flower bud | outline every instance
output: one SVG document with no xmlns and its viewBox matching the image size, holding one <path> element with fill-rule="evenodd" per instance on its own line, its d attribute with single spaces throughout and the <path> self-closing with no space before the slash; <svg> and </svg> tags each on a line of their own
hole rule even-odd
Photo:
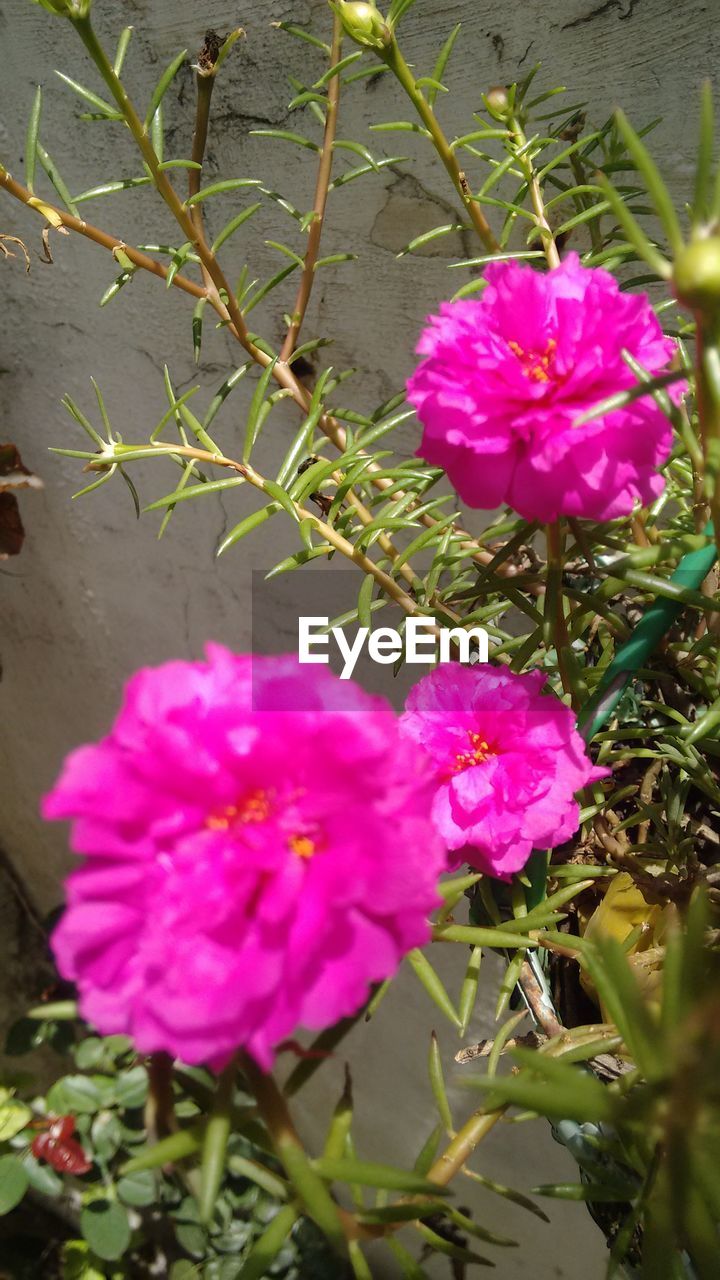
<svg viewBox="0 0 720 1280">
<path fill-rule="evenodd" d="M 72 19 L 83 19 L 89 16 L 92 0 L 33 0 L 33 3 L 38 3 L 46 10 L 54 15 L 68 17 Z"/>
<path fill-rule="evenodd" d="M 507 89 L 503 86 L 495 86 L 488 91 L 484 98 L 485 105 L 492 116 L 498 120 L 502 120 L 506 117 L 509 106 L 509 99 Z"/>
<path fill-rule="evenodd" d="M 675 261 L 673 279 L 676 297 L 681 302 L 693 310 L 712 312 L 720 312 L 720 236 L 715 235 L 695 240 L 681 250 Z"/>
<path fill-rule="evenodd" d="M 355 42 L 363 47 L 384 50 L 392 42 L 392 32 L 374 3 L 363 0 L 340 0 L 333 7 L 339 16 L 345 31 Z"/>
</svg>

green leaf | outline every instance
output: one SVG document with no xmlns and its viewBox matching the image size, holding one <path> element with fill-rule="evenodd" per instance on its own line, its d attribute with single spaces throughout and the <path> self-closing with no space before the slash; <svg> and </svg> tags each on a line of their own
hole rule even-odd
<svg viewBox="0 0 720 1280">
<path fill-rule="evenodd" d="M 37 144 L 37 156 L 51 183 L 55 189 L 61 201 L 72 215 L 79 216 L 78 211 L 67 187 L 54 161 L 38 139 Z"/>
<path fill-rule="evenodd" d="M 262 524 L 269 518 L 281 509 L 281 504 L 277 502 L 272 502 L 259 510 L 252 513 L 233 527 L 220 544 L 216 552 L 217 556 L 223 554 L 226 550 Z"/>
<path fill-rule="evenodd" d="M 120 1168 L 121 1175 L 125 1177 L 160 1167 L 166 1164 L 174 1164 L 196 1153 L 201 1148 L 201 1133 L 198 1127 L 190 1129 L 183 1129 L 140 1151 Z"/>
<path fill-rule="evenodd" d="M 374 165 L 366 164 L 350 170 L 346 171 L 338 176 L 330 183 L 329 190 L 334 190 L 371 172 L 376 172 L 383 168 L 405 162 L 407 157 L 388 157 L 376 161 Z"/>
<path fill-rule="evenodd" d="M 104 1200 L 96 1200 L 85 1206 L 81 1212 L 80 1223 L 83 1236 L 95 1254 L 104 1260 L 113 1261 L 122 1257 L 130 1243 L 131 1233 L 127 1213 L 120 1203 Z"/>
<path fill-rule="evenodd" d="M 153 92 L 145 119 L 145 130 L 149 129 L 164 96 L 187 57 L 187 50 L 184 50 L 173 59 L 164 72 Z"/>
<path fill-rule="evenodd" d="M 660 278 L 669 279 L 672 273 L 670 263 L 650 241 L 629 209 L 622 197 L 606 177 L 601 173 L 598 181 L 613 211 L 628 242 L 643 260 L 647 262 Z"/>
<path fill-rule="evenodd" d="M 26 135 L 24 160 L 26 185 L 30 192 L 34 195 L 34 183 L 37 157 L 38 135 L 42 106 L 42 89 L 39 85 L 36 90 Z"/>
<path fill-rule="evenodd" d="M 233 235 L 235 231 L 249 219 L 261 206 L 261 202 L 256 202 L 242 211 L 227 223 L 216 238 L 212 246 L 212 252 L 217 253 L 223 244 Z"/>
<path fill-rule="evenodd" d="M 56 70 L 55 74 L 76 93 L 87 102 L 98 112 L 107 119 L 115 120 L 122 119 L 122 114 L 116 109 L 97 95 L 63 73 Z"/>
<path fill-rule="evenodd" d="M 445 988 L 432 965 L 423 952 L 418 949 L 413 949 L 408 954 L 408 960 L 417 977 L 432 1000 L 441 1011 L 456 1027 L 460 1028 L 460 1019 L 450 998 Z"/>
<path fill-rule="evenodd" d="M 112 1102 L 114 1091 L 114 1081 L 109 1077 L 98 1076 L 93 1078 L 83 1075 L 68 1075 L 55 1082 L 47 1093 L 47 1104 L 51 1113 L 60 1115 L 67 1114 L 94 1114 Z"/>
<path fill-rule="evenodd" d="M 239 476 L 234 478 L 196 484 L 189 488 L 177 489 L 172 493 L 156 500 L 144 507 L 142 511 L 147 512 L 177 505 L 178 503 L 219 492 L 244 484 L 246 480 Z"/>
<path fill-rule="evenodd" d="M 208 429 L 215 416 L 230 393 L 238 384 L 251 366 L 253 362 L 248 362 L 236 368 L 223 383 L 215 394 L 209 406 L 203 422 L 204 428 Z"/>
<path fill-rule="evenodd" d="M 13 1155 L 0 1156 L 0 1216 L 9 1213 L 22 1200 L 29 1185 L 28 1175 L 20 1159 Z"/>
<path fill-rule="evenodd" d="M 138 1171 L 120 1178 L 117 1184 L 117 1192 L 119 1197 L 126 1205 L 137 1208 L 146 1207 L 154 1202 L 157 1192 L 157 1185 L 152 1171 Z"/>
<path fill-rule="evenodd" d="M 146 1067 L 139 1065 L 118 1073 L 114 1086 L 114 1096 L 116 1104 L 125 1109 L 136 1109 L 143 1106 L 147 1100 L 148 1088 L 148 1077 Z"/>
<path fill-rule="evenodd" d="M 264 370 L 259 379 L 250 406 L 246 426 L 244 446 L 242 456 L 243 463 L 249 462 L 257 437 L 261 423 L 261 411 L 269 385 L 272 379 L 278 357 L 275 357 Z"/>
<path fill-rule="evenodd" d="M 261 187 L 261 180 L 251 179 L 227 179 L 212 184 L 200 190 L 186 201 L 186 206 L 190 207 L 214 196 L 246 187 Z"/>
<path fill-rule="evenodd" d="M 295 1205 L 285 1205 L 277 1211 L 263 1233 L 253 1246 L 237 1276 L 237 1280 L 260 1280 L 269 1274 L 273 1263 L 291 1232 L 300 1213 Z"/>
<path fill-rule="evenodd" d="M 457 23 L 444 43 L 433 70 L 432 80 L 437 83 L 442 83 L 445 71 L 454 46 L 461 29 L 461 23 Z M 429 104 L 434 105 L 438 90 L 431 85 L 426 96 Z"/>
<path fill-rule="evenodd" d="M 249 136 L 257 136 L 286 141 L 291 143 L 313 151 L 317 153 L 321 150 L 318 144 L 306 138 L 302 135 L 290 131 L 275 129 L 258 129 L 249 131 Z"/>
<path fill-rule="evenodd" d="M 57 1198 L 64 1192 L 64 1185 L 62 1180 L 54 1170 L 45 1164 L 40 1164 L 32 1154 L 26 1153 L 23 1159 L 23 1166 L 27 1175 L 30 1186 L 43 1195 L 52 1198 Z"/>
<path fill-rule="evenodd" d="M 124 190 L 149 185 L 152 179 L 147 176 L 123 179 L 107 182 L 80 193 L 73 198 L 76 205 L 92 199 Z"/>
<path fill-rule="evenodd" d="M 655 164 L 640 137 L 633 129 L 622 111 L 618 109 L 616 116 L 618 130 L 637 169 L 645 181 L 646 187 L 665 230 L 673 254 L 679 253 L 683 246 L 683 237 L 678 218 L 666 187 Z"/>
<path fill-rule="evenodd" d="M 128 26 L 122 31 L 118 41 L 113 67 L 116 76 L 120 77 L 128 47 L 132 36 L 133 30 L 133 26 Z"/>
<path fill-rule="evenodd" d="M 227 1149 L 232 1127 L 232 1104 L 237 1071 L 236 1063 L 233 1059 L 220 1076 L 211 1111 L 206 1124 L 203 1140 L 200 1175 L 199 1215 L 201 1223 L 209 1224 L 212 1219 L 225 1172 L 227 1156 Z"/>
<path fill-rule="evenodd" d="M 323 1177 L 333 1182 L 354 1183 L 365 1186 L 414 1194 L 421 1194 L 433 1197 L 449 1194 L 446 1190 L 412 1172 L 381 1164 L 349 1159 L 329 1159 L 325 1157 L 319 1157 L 312 1162 L 314 1168 Z"/>
<path fill-rule="evenodd" d="M 452 1115 L 447 1095 L 438 1040 L 434 1030 L 431 1034 L 429 1061 L 429 1073 L 432 1091 L 441 1121 L 448 1133 L 453 1133 L 453 1124 Z"/>
<path fill-rule="evenodd" d="M 0 1142 L 6 1142 L 14 1137 L 29 1124 L 32 1119 L 32 1112 L 27 1106 L 14 1098 L 14 1090 L 0 1088 Z"/>
<path fill-rule="evenodd" d="M 471 952 L 461 990 L 458 1005 L 458 1009 L 460 1020 L 460 1036 L 465 1035 L 474 1010 L 477 995 L 482 952 L 481 947 L 475 947 Z"/>
</svg>

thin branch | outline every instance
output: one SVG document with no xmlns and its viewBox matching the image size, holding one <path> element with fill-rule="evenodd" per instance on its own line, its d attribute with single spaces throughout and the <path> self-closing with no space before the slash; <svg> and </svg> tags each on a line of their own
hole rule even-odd
<svg viewBox="0 0 720 1280">
<path fill-rule="evenodd" d="M 325 128 L 318 169 L 313 209 L 314 216 L 309 231 L 303 270 L 290 323 L 281 351 L 280 360 L 287 361 L 293 353 L 306 312 L 313 286 L 332 170 L 333 152 L 340 94 L 340 77 L 337 73 L 331 76 L 328 88 Z M 340 60 L 342 41 L 342 24 L 336 12 L 333 21 L 333 29 L 330 59 L 330 70 L 336 68 Z"/>
<path fill-rule="evenodd" d="M 33 209 L 55 225 L 60 225 L 81 235 L 113 253 L 120 249 L 135 266 L 166 281 L 168 268 L 153 258 L 129 245 L 124 241 L 60 209 L 46 201 L 37 201 L 31 192 L 0 166 L 0 184 L 15 198 L 26 206 Z M 174 286 L 196 298 L 204 298 L 208 295 L 206 289 L 178 272 L 171 281 Z"/>
</svg>

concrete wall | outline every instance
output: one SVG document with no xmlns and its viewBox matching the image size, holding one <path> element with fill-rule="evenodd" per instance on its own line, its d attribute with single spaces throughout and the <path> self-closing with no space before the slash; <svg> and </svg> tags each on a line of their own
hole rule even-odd
<svg viewBox="0 0 720 1280">
<path fill-rule="evenodd" d="M 21 498 L 28 539 L 21 557 L 1 565 L 0 840 L 42 908 L 56 904 L 68 860 L 62 831 L 41 825 L 36 808 L 68 747 L 100 734 L 116 707 L 121 682 L 137 665 L 199 652 L 208 637 L 242 648 L 250 642 L 249 570 L 266 566 L 294 544 L 292 532 L 278 519 L 264 535 L 216 562 L 213 551 L 223 530 L 251 508 L 251 495 L 206 501 L 177 511 L 163 542 L 156 542 L 157 516 L 136 521 L 121 482 L 74 503 L 69 498 L 80 482 L 76 464 L 47 454 L 49 445 L 84 446 L 58 402 L 65 391 L 92 413 L 91 372 L 100 380 L 113 421 L 127 441 L 142 437 L 165 409 L 161 367 L 167 362 L 178 390 L 200 381 L 203 405 L 240 356 L 230 339 L 208 322 L 201 369 L 192 366 L 189 300 L 142 275 L 102 313 L 96 303 L 116 272 L 108 254 L 78 239 L 53 236 L 54 265 L 39 262 L 40 222 L 0 193 L 0 231 L 25 238 L 33 260 L 29 277 L 18 260 L 0 263 L 4 307 L 0 312 L 0 404 L 3 438 L 15 440 L 46 488 Z M 639 125 L 663 115 L 653 147 L 677 192 L 688 190 L 699 81 L 715 69 L 720 42 L 712 0 L 488 0 L 418 0 L 403 29 L 407 55 L 427 73 L 450 26 L 462 19 L 465 31 L 449 77 L 453 92 L 439 104 L 449 132 L 467 130 L 483 89 L 514 78 L 542 60 L 541 83 L 569 85 L 572 101 L 589 101 L 589 119 L 599 124 L 619 101 Z M 332 203 L 323 251 L 357 250 L 359 262 L 327 271 L 315 291 L 304 336 L 335 329 L 334 365 L 357 367 L 355 404 L 370 407 L 399 387 L 407 374 L 420 317 L 460 282 L 446 267 L 462 246 L 441 240 L 418 260 L 393 256 L 411 236 L 447 218 L 453 204 L 444 172 L 431 152 L 409 135 L 367 135 L 368 123 L 409 114 L 389 79 L 356 85 L 343 104 L 339 135 L 368 142 L 376 153 L 416 156 L 416 161 L 340 191 Z M 137 27 L 126 69 L 130 90 L 145 101 L 161 69 L 181 46 L 198 49 L 206 28 L 244 24 L 248 33 L 218 91 L 208 154 L 209 174 L 260 176 L 305 209 L 311 204 L 313 173 L 306 152 L 246 135 L 252 128 L 304 126 L 288 114 L 287 70 L 309 81 L 314 54 L 270 27 L 271 20 L 326 23 L 324 0 L 205 0 L 96 0 L 98 29 L 110 41 L 127 22 Z M 77 102 L 52 73 L 56 67 L 99 88 L 69 27 L 24 0 L 0 0 L 0 159 L 21 175 L 25 128 L 36 83 L 46 90 L 42 138 L 74 192 L 140 171 L 128 137 L 117 127 L 74 123 Z M 430 1013 L 422 994 L 409 985 L 393 993 L 373 1026 L 357 1032 L 354 1051 L 377 1085 L 362 1102 L 369 1154 L 402 1155 L 428 1125 L 424 1066 Z M 603 1245 L 581 1209 L 554 1210 L 554 1230 L 486 1198 L 488 1218 L 533 1235 L 533 1275 L 577 1276 L 579 1253 L 588 1279 L 602 1275 Z M 478 1167 L 525 1186 L 570 1169 L 550 1140 L 514 1126 L 493 1135 Z M 145 190 L 86 204 L 86 216 L 130 242 L 176 239 L 162 206 Z M 266 239 L 295 239 L 294 225 L 269 204 L 235 240 L 228 260 L 232 277 L 247 255 L 254 275 L 266 277 L 278 262 Z M 168 146 L 174 155 L 189 155 L 192 126 L 192 74 L 186 69 L 168 100 Z M 144 503 L 169 490 L 174 474 L 155 462 L 135 471 Z M 294 293 L 293 286 L 256 314 L 261 331 L 276 340 Z M 277 459 L 296 426 L 295 415 L 279 410 L 261 455 Z M 229 451 L 241 432 L 250 380 L 228 407 L 221 433 Z M 527 1273 L 518 1259 L 501 1263 L 496 1274 L 509 1279 Z M 401 446 L 411 452 L 415 433 L 407 431 Z M 488 983 L 486 1022 L 490 1019 L 492 984 Z"/>
</svg>

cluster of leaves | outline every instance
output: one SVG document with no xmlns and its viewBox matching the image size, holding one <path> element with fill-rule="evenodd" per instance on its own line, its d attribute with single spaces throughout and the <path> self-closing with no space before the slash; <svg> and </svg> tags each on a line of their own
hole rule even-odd
<svg viewBox="0 0 720 1280">
<path fill-rule="evenodd" d="M 276 1162 L 263 1151 L 263 1166 L 255 1162 L 258 1152 L 251 1139 L 238 1132 L 229 1144 L 225 1168 L 210 1222 L 202 1217 L 196 1180 L 179 1161 L 147 1159 L 151 1136 L 147 1127 L 156 1123 L 147 1062 L 139 1060 L 126 1036 L 97 1037 L 77 1019 L 72 1001 L 54 1005 L 40 1006 L 10 1029 L 5 1048 L 8 1055 L 22 1057 L 45 1044 L 72 1061 L 70 1072 L 59 1076 L 45 1093 L 34 1093 L 32 1076 L 22 1070 L 6 1074 L 6 1085 L 0 1091 L 0 1216 L 10 1214 L 22 1201 L 36 1217 L 31 1230 L 21 1216 L 15 1230 L 2 1231 L 4 1264 L 16 1280 L 44 1275 L 72 1280 L 121 1280 L 162 1273 L 174 1280 L 233 1280 L 241 1274 L 254 1245 L 273 1224 L 285 1193 Z M 270 1274 L 286 1280 L 306 1275 L 337 1276 L 337 1260 L 314 1225 L 305 1218 L 280 1238 Z M 180 1135 L 193 1133 L 214 1083 L 210 1073 L 186 1069 L 173 1075 L 172 1110 Z M 240 1113 L 250 1099 L 238 1090 L 234 1102 Z"/>
<path fill-rule="evenodd" d="M 111 59 L 98 43 L 85 4 L 69 12 L 64 2 L 47 6 L 70 17 L 102 80 L 102 93 L 62 74 L 92 126 L 130 131 L 143 172 L 107 176 L 73 197 L 41 140 L 42 94 L 38 89 L 27 132 L 24 188 L 0 167 L 0 185 L 42 216 L 48 230 L 72 230 L 102 244 L 120 269 L 100 301 L 120 306 L 137 271 L 149 271 L 193 299 L 191 345 L 199 362 L 210 316 L 241 348 L 240 360 L 197 411 L 199 385 L 179 395 L 166 368 L 167 412 L 130 442 L 114 427 L 97 385 L 97 424 L 67 396 L 64 404 L 90 446 L 57 451 L 83 461 L 92 478 L 76 497 L 122 476 L 140 513 L 134 470 L 164 464 L 175 476 L 144 509 L 161 512 L 160 536 L 180 507 L 218 493 L 240 503 L 249 487 L 261 497 L 235 516 L 217 551 L 224 554 L 271 520 L 287 520 L 298 545 L 271 573 L 294 572 L 318 557 L 343 556 L 359 568 L 357 606 L 330 625 L 370 624 L 378 609 L 433 616 L 439 627 L 487 627 L 497 659 L 517 671 L 543 664 L 554 687 L 571 701 L 612 780 L 585 795 L 580 835 L 552 861 L 540 853 L 506 892 L 473 874 L 447 883 L 434 939 L 464 947 L 458 996 L 448 993 L 425 953 L 413 952 L 407 962 L 435 1004 L 464 1037 L 474 1008 L 483 949 L 501 950 L 508 963 L 496 1006 L 501 1028 L 488 1050 L 489 1074 L 472 1078 L 490 1093 L 484 1116 L 470 1120 L 470 1149 L 512 1103 L 551 1119 L 580 1164 L 583 1182 L 564 1193 L 589 1202 L 612 1240 L 611 1267 L 640 1258 L 647 1277 L 684 1276 L 685 1256 L 706 1280 L 720 1206 L 712 1168 L 718 1119 L 712 1029 L 715 936 L 697 907 L 686 932 L 653 937 L 653 971 L 663 975 L 659 1008 L 633 985 L 655 910 L 683 913 L 700 883 L 716 912 L 720 660 L 710 515 L 720 502 L 714 476 L 720 456 L 720 392 L 718 328 L 709 321 L 704 291 L 665 287 L 686 259 L 679 220 L 642 139 L 620 114 L 595 126 L 585 103 L 567 102 L 564 89 L 537 90 L 536 68 L 519 84 L 489 93 L 466 133 L 448 139 L 437 115 L 460 29 L 451 30 L 429 74 L 417 75 L 401 54 L 397 31 L 413 0 L 395 0 L 385 18 L 371 5 L 337 2 L 331 40 L 289 21 L 276 24 L 285 38 L 302 43 L 304 78 L 290 77 L 295 128 L 255 130 L 271 144 L 297 148 L 318 168 L 315 203 L 308 211 L 258 177 L 228 176 L 203 184 L 203 142 L 214 79 L 241 33 L 207 40 L 196 68 L 198 113 L 192 157 L 166 156 L 164 113 L 187 53 L 172 58 L 142 112 L 134 108 L 121 77 L 132 33 L 126 28 Z M 584 263 L 618 272 L 623 290 L 662 285 L 653 295 L 665 330 L 678 340 L 679 368 L 655 380 L 629 361 L 637 385 L 591 411 L 595 417 L 641 395 L 653 395 L 676 431 L 664 491 L 650 509 L 611 523 L 563 522 L 552 558 L 538 527 L 504 511 L 477 537 L 467 531 L 437 469 L 401 455 L 396 431 L 413 416 L 402 391 L 371 411 L 352 395 L 354 371 L 324 363 L 331 334 L 300 338 L 315 277 L 344 269 L 352 253 L 321 254 L 321 231 L 344 187 L 409 163 L 339 133 L 343 104 L 367 77 L 394 77 L 410 108 L 409 117 L 377 122 L 370 131 L 436 149 L 453 188 L 459 217 L 412 238 L 399 256 L 409 261 L 430 243 L 459 231 L 478 238 L 478 254 L 451 264 L 450 282 L 469 271 L 454 297 L 479 295 L 486 263 L 499 258 L 553 264 L 564 245 L 577 248 Z M 108 1076 L 88 1111 L 58 1082 L 57 1115 L 72 1115 L 94 1170 L 82 1184 L 86 1221 L 124 1218 L 131 1246 L 160 1210 L 188 1258 L 174 1260 L 179 1280 L 196 1264 L 206 1276 L 293 1274 L 299 1251 L 338 1236 L 337 1196 L 354 1206 L 348 1258 L 358 1280 L 370 1274 L 358 1241 L 384 1233 L 405 1276 L 423 1274 L 394 1231 L 405 1220 L 429 1247 L 459 1265 L 480 1261 L 467 1239 L 503 1243 L 444 1200 L 434 1165 L 444 1133 L 458 1149 L 436 1041 L 430 1045 L 430 1075 L 440 1123 L 423 1146 L 412 1174 L 355 1157 L 347 1091 L 335 1112 L 322 1158 L 282 1148 L 246 1094 L 227 1100 L 208 1074 L 176 1069 L 173 1086 L 180 1130 L 137 1155 L 146 1138 L 141 1112 L 128 1119 L 114 1092 L 122 1075 L 146 1071 L 121 1055 L 112 1074 L 106 1042 L 90 1039 L 82 1067 Z M 113 192 L 154 187 L 178 222 L 178 242 L 131 245 L 87 222 L 89 207 Z M 714 176 L 712 101 L 705 94 L 689 248 L 715 236 L 720 207 Z M 268 242 L 278 266 L 266 280 L 233 256 L 245 225 L 268 201 L 291 232 Z M 625 875 L 643 902 L 637 922 L 611 926 L 627 956 L 603 941 L 605 888 Z M 300 424 L 272 476 L 258 468 L 258 442 L 270 439 L 281 400 L 297 406 Z M 495 1074 L 523 1014 L 518 988 L 547 1039 L 517 1052 L 522 1072 L 508 1078 Z M 92 1276 L 88 1247 L 123 1268 L 125 1247 L 107 1256 L 89 1234 L 69 1249 L 68 1275 Z M 26 1123 L 7 1138 L 16 1187 L 34 1168 Z M 154 1197 L 146 1206 L 124 1202 L 120 1184 L 143 1173 Z M 597 1064 L 609 1054 L 635 1065 L 608 1085 Z M 288 1081 L 288 1096 L 314 1071 L 315 1059 L 303 1060 Z M 58 206 L 35 193 L 40 168 L 55 191 Z M 344 1023 L 314 1046 L 324 1054 L 342 1039 Z M 667 392 L 680 377 L 691 389 L 679 407 Z M 467 894 L 472 898 L 469 924 L 455 922 Z M 483 1182 L 537 1212 L 521 1194 Z M 237 404 L 251 385 L 236 439 Z M 695 328 L 701 331 L 703 360 L 696 361 Z M 359 47 L 341 49 L 341 27 Z M 620 1206 L 609 1222 L 601 1206 Z"/>
</svg>

